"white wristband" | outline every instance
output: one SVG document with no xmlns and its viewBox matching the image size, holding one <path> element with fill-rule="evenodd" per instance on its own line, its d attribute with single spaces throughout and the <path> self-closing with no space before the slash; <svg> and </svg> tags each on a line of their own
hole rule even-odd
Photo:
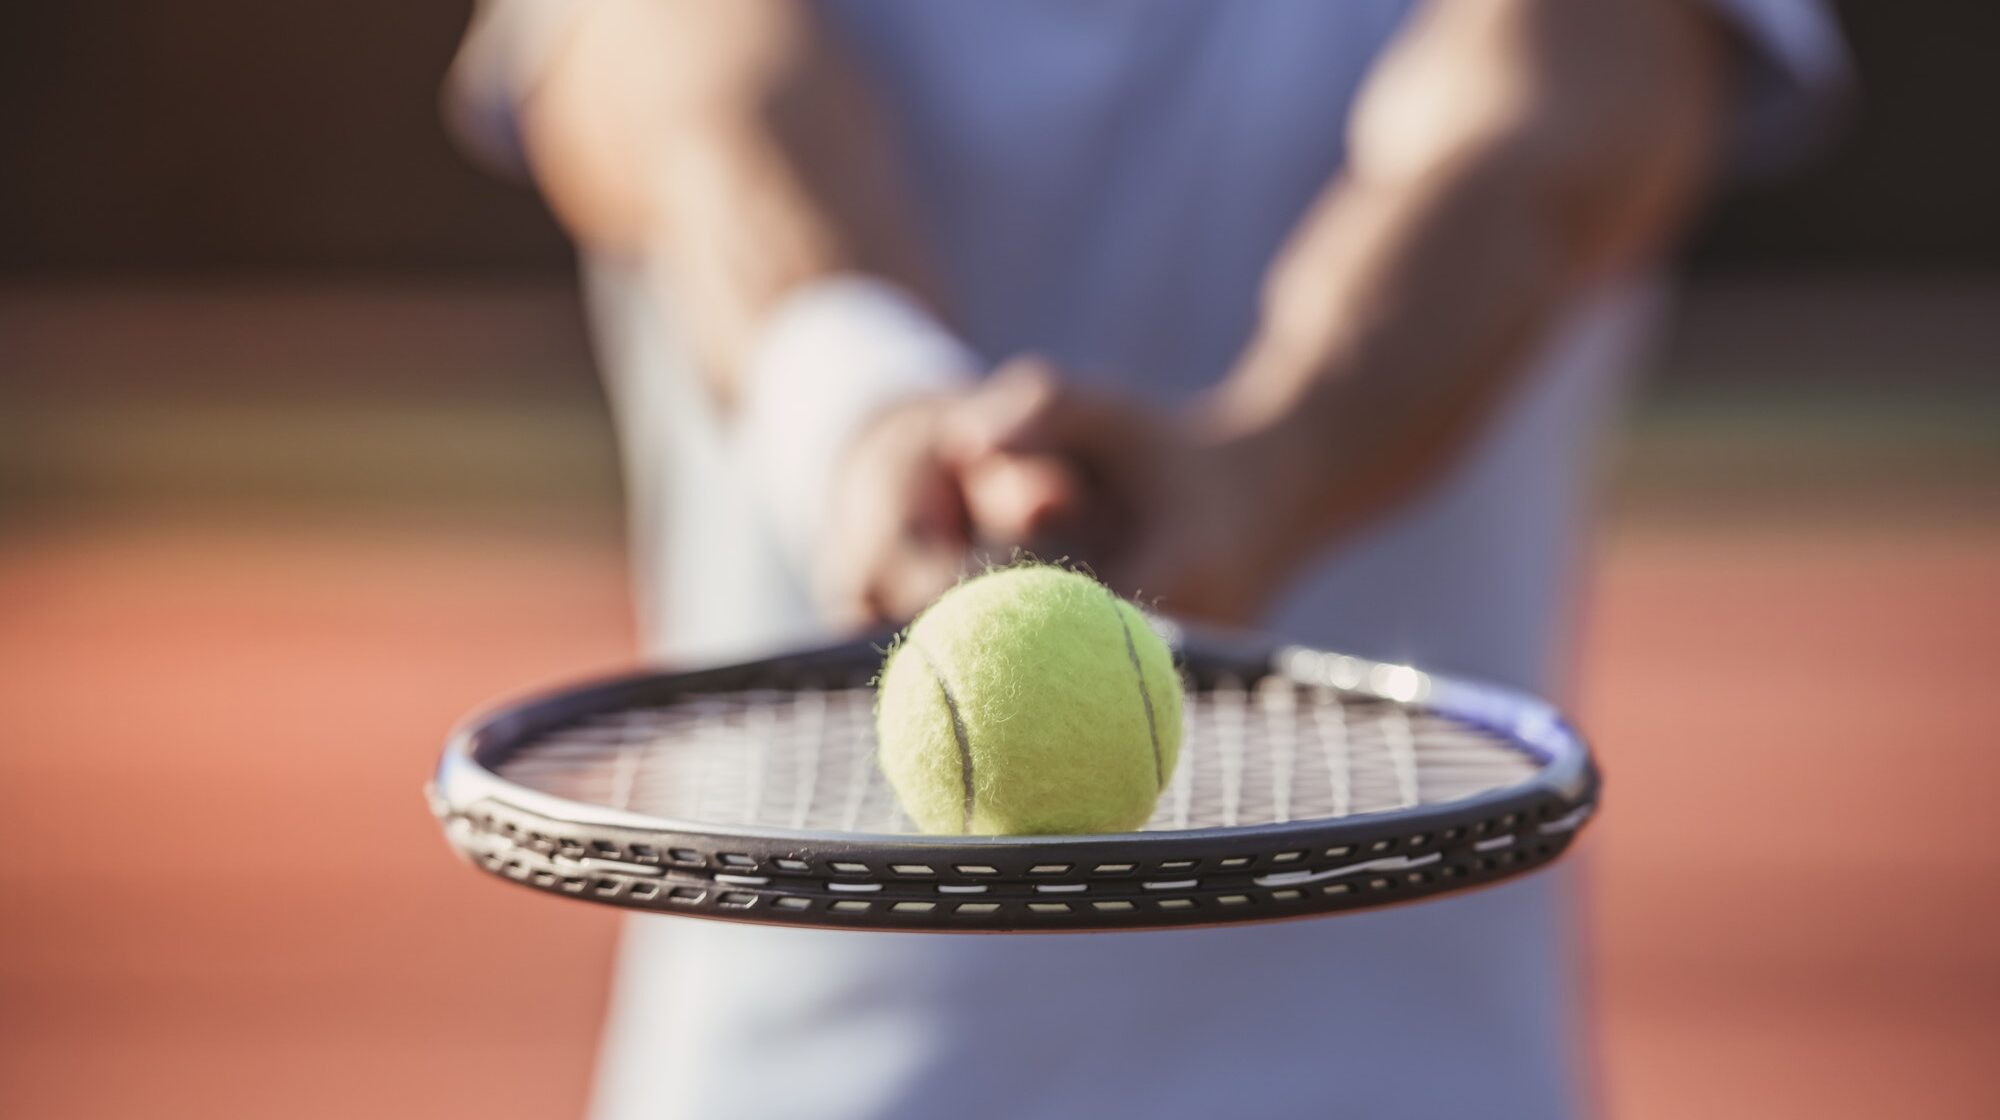
<svg viewBox="0 0 2000 1120">
<path fill-rule="evenodd" d="M 767 318 L 746 364 L 736 432 L 738 459 L 795 569 L 805 574 L 825 531 L 834 472 L 858 433 L 883 410 L 910 397 L 952 390 L 970 383 L 981 364 L 975 354 L 904 291 L 881 281 L 853 274 L 808 283 L 787 296 Z"/>
</svg>

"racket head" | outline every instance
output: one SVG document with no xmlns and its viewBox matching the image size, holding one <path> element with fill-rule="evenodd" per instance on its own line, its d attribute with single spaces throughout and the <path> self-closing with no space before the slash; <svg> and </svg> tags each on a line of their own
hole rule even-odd
<svg viewBox="0 0 2000 1120">
<path fill-rule="evenodd" d="M 1143 831 L 1084 836 L 956 836 L 914 832 L 872 764 L 872 680 L 882 651 L 869 641 L 698 672 L 638 674 L 548 693 L 471 718 L 450 737 L 429 794 L 450 843 L 479 868 L 534 888 L 615 906 L 729 920 L 834 928 L 982 932 L 1126 929 L 1273 920 L 1405 902 L 1502 880 L 1555 859 L 1593 811 L 1600 782 L 1584 741 L 1549 704 L 1517 692 L 1302 647 L 1172 633 L 1188 693 L 1188 740 L 1159 812 Z"/>
</svg>

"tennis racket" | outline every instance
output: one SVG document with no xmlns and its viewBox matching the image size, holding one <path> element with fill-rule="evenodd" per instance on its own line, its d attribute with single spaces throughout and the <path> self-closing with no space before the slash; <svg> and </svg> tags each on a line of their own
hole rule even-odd
<svg viewBox="0 0 2000 1120">
<path fill-rule="evenodd" d="M 1594 810 L 1600 781 L 1584 742 L 1549 704 L 1512 691 L 1297 646 L 1182 637 L 1170 627 L 1187 686 L 1185 747 L 1154 816 L 1140 832 L 1073 836 L 923 835 L 906 820 L 873 760 L 873 687 L 882 652 L 869 642 L 697 672 L 640 674 L 555 692 L 473 717 L 450 737 L 428 794 L 449 842 L 478 868 L 548 893 L 648 911 L 791 926 L 914 931 L 1070 931 L 1239 923 L 1347 911 L 1436 896 L 1513 877 L 1559 856 Z"/>
</svg>

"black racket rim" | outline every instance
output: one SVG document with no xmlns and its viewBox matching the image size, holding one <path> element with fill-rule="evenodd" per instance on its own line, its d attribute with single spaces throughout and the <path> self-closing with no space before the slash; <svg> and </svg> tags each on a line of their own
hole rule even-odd
<svg viewBox="0 0 2000 1120">
<path fill-rule="evenodd" d="M 767 924 L 872 930 L 1024 932 L 1138 929 L 1271 920 L 1377 907 L 1451 893 L 1519 876 L 1559 857 L 1594 811 L 1602 781 L 1584 739 L 1552 706 L 1525 693 L 1268 641 L 1189 636 L 1175 642 L 1184 669 L 1198 682 L 1224 675 L 1277 675 L 1303 685 L 1333 685 L 1346 695 L 1409 705 L 1478 726 L 1540 763 L 1526 781 L 1457 800 L 1336 818 L 1077 836 L 973 836 L 756 828 L 677 820 L 574 801 L 516 784 L 497 774 L 498 763 L 524 742 L 587 717 L 738 688 L 808 687 L 879 661 L 880 647 L 863 640 L 791 656 L 683 673 L 636 673 L 552 691 L 475 715 L 451 734 L 428 793 L 452 846 L 477 866 L 508 880 L 554 894 L 637 910 Z"/>
</svg>

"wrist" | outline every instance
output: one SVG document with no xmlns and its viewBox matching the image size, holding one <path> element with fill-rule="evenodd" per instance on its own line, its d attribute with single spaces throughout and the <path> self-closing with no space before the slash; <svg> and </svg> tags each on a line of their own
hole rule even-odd
<svg viewBox="0 0 2000 1120">
<path fill-rule="evenodd" d="M 763 321 L 746 363 L 744 393 L 735 431 L 741 464 L 783 549 L 803 567 L 825 534 L 828 507 L 839 471 L 855 441 L 882 417 L 904 404 L 958 390 L 971 382 L 979 359 L 909 295 L 880 280 L 849 274 L 811 282 L 788 294 Z"/>
<path fill-rule="evenodd" d="M 1288 573 L 1337 539 L 1352 519 L 1354 471 L 1343 455 L 1342 423 L 1329 413 L 1331 392 L 1320 379 L 1290 371 L 1277 375 L 1269 364 L 1279 357 L 1268 350 L 1247 357 L 1242 368 L 1196 404 L 1191 417 L 1197 439 L 1214 450 L 1249 498 L 1244 504 L 1255 509 L 1254 543 Z"/>
<path fill-rule="evenodd" d="M 1219 427 L 1212 418 L 1197 412 L 1192 423 L 1196 452 L 1190 485 L 1211 496 L 1202 516 L 1217 536 L 1228 540 L 1231 563 L 1239 568 L 1233 580 L 1248 587 L 1283 588 L 1324 547 L 1327 539 L 1313 505 L 1311 471 L 1302 469 L 1294 431 L 1284 423 Z"/>
</svg>

